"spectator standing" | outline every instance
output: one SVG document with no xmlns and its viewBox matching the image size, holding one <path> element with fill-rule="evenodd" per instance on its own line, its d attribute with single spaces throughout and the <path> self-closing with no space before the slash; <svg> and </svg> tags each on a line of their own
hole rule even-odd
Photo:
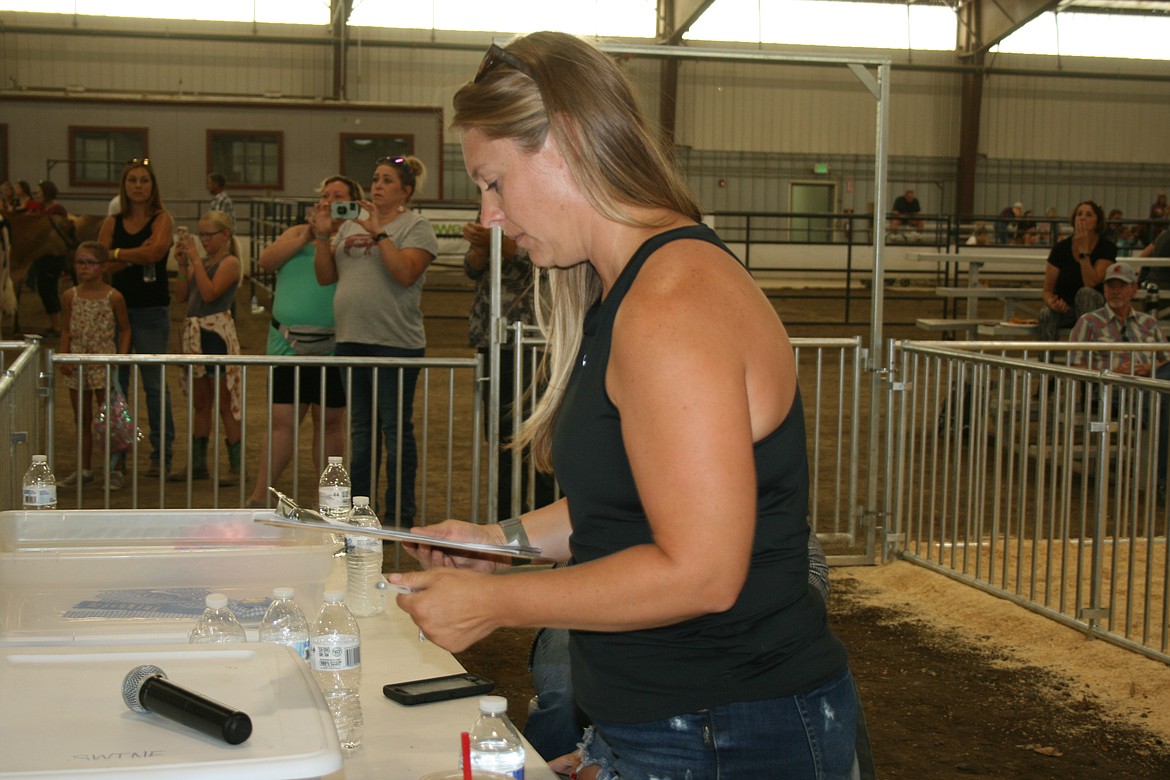
<svg viewBox="0 0 1170 780">
<path fill-rule="evenodd" d="M 60 352 L 68 354 L 128 354 L 131 343 L 130 321 L 123 295 L 103 280 L 103 266 L 108 258 L 108 250 L 98 242 L 90 241 L 80 244 L 75 253 L 74 262 L 79 283 L 64 293 L 64 328 L 61 335 Z M 58 483 L 64 486 L 75 486 L 78 480 L 88 484 L 94 477 L 92 466 L 94 406 L 103 403 L 110 409 L 110 388 L 106 381 L 106 371 L 98 365 L 85 366 L 83 387 L 76 366 L 64 363 L 61 367 L 65 385 L 69 388 L 74 420 L 81 414 L 82 461 L 74 472 Z M 120 467 L 116 468 L 111 464 L 109 483 L 111 490 L 117 490 L 124 486 L 124 478 Z M 124 455 L 115 455 L 115 461 L 123 459 Z"/>
<path fill-rule="evenodd" d="M 31 185 L 25 180 L 17 180 L 16 185 L 14 202 L 12 212 L 18 214 L 37 210 L 38 205 L 33 197 Z"/>
<path fill-rule="evenodd" d="M 483 223 L 502 226 L 551 278 L 548 387 L 519 437 L 541 465 L 553 462 L 565 499 L 495 525 L 448 521 L 418 530 L 433 537 L 532 545 L 568 567 L 494 577 L 511 558 L 451 555 L 431 547 L 411 546 L 429 569 L 390 575 L 393 582 L 420 589 L 396 598 L 433 642 L 456 653 L 502 626 L 568 627 L 574 697 L 596 728 L 583 748 L 585 765 L 601 765 L 604 776 L 847 778 L 854 766 L 858 703 L 844 647 L 828 628 L 824 600 L 808 585 L 808 472 L 804 420 L 793 349 L 775 310 L 737 259 L 700 220 L 703 212 L 645 118 L 629 82 L 612 58 L 573 36 L 543 31 L 490 47 L 474 80 L 456 91 L 453 127 L 461 133 L 466 168 L 482 193 Z"/>
<path fill-rule="evenodd" d="M 315 272 L 320 285 L 335 284 L 336 356 L 416 358 L 424 356 L 426 340 L 420 301 L 427 268 L 438 253 L 438 243 L 429 220 L 407 207 L 425 179 L 426 168 L 418 157 L 383 157 L 377 161 L 368 201 L 359 201 L 365 215 L 346 221 L 334 238 L 328 231 L 315 231 Z M 377 369 L 377 398 L 374 397 L 374 371 L 369 368 L 355 367 L 350 370 L 351 478 L 354 495 L 374 495 L 375 475 L 380 468 L 383 439 L 386 446 L 386 500 L 378 512 L 384 524 L 411 527 L 416 513 L 415 488 L 417 453 L 413 427 L 413 401 L 419 372 L 418 368 Z M 398 423 L 398 405 L 402 407 L 401 430 Z"/>
<path fill-rule="evenodd" d="M 62 273 L 66 270 L 69 258 L 65 255 L 43 255 L 34 261 L 29 271 L 50 322 L 50 337 L 57 337 L 62 331 L 62 306 L 59 288 Z M 48 219 L 67 220 L 69 215 L 64 206 L 57 201 L 58 191 L 55 183 L 49 180 L 41 180 L 33 193 L 33 200 L 28 203 L 28 213 L 41 213 Z M 54 228 L 60 232 L 72 230 L 72 226 L 66 223 L 67 227 L 59 224 Z"/>
<path fill-rule="evenodd" d="M 909 189 L 895 199 L 891 212 L 893 218 L 890 225 L 891 235 L 898 235 L 900 228 L 904 222 L 909 229 L 904 237 L 907 241 L 919 241 L 925 223 L 919 217 L 921 206 L 913 189 Z"/>
<path fill-rule="evenodd" d="M 166 354 L 169 350 L 170 324 L 169 307 L 170 297 L 166 265 L 172 241 L 173 220 L 163 205 L 154 168 L 148 160 L 131 160 L 124 168 L 119 181 L 120 212 L 104 221 L 99 233 L 99 241 L 113 252 L 106 269 L 112 274 L 111 284 L 125 296 L 131 324 L 132 348 L 136 354 Z M 150 464 L 144 473 L 154 477 L 169 468 L 173 456 L 174 424 L 170 391 L 165 391 L 165 366 L 143 364 L 138 367 L 146 396 L 151 449 Z M 121 386 L 129 393 L 130 370 L 126 367 L 120 371 Z"/>
<path fill-rule="evenodd" d="M 1023 203 L 1017 201 L 1010 206 L 1006 207 L 999 212 L 999 218 L 996 222 L 996 244 L 1012 244 L 1017 238 L 1019 231 L 1019 221 L 1022 217 L 1024 212 Z"/>
<path fill-rule="evenodd" d="M 183 353 L 191 355 L 240 355 L 240 348 L 236 325 L 231 312 L 241 276 L 238 245 L 231 216 L 222 211 L 208 211 L 198 222 L 198 236 L 206 255 L 201 255 L 191 235 L 187 235 L 176 247 L 177 275 L 176 296 L 187 299 L 186 316 L 181 340 Z M 241 460 L 242 370 L 240 366 L 206 366 L 198 364 L 193 367 L 191 392 L 194 411 L 192 430 L 191 477 L 197 479 L 208 478 L 207 458 L 213 405 L 218 390 L 221 418 L 225 434 L 231 473 L 239 473 Z M 171 480 L 182 481 L 188 476 L 180 472 L 170 475 Z"/>
<path fill-rule="evenodd" d="M 1155 202 L 1151 205 L 1149 213 L 1149 218 L 1151 222 L 1148 227 L 1148 236 L 1150 242 L 1154 241 L 1157 237 L 1165 228 L 1168 220 L 1170 220 L 1170 205 L 1167 201 L 1167 194 L 1164 190 L 1157 194 Z"/>
<path fill-rule="evenodd" d="M 1041 340 L 1056 341 L 1060 327 L 1073 327 L 1081 315 L 1104 306 L 1102 282 L 1106 270 L 1117 258 L 1117 247 L 1100 236 L 1104 226 L 1104 214 L 1100 206 L 1092 201 L 1083 201 L 1074 209 L 1072 217 L 1073 235 L 1058 242 L 1050 252 L 1047 262 L 1043 291 L 1044 304 L 1038 315 L 1038 336 Z"/>
<path fill-rule="evenodd" d="M 15 188 L 11 181 L 6 180 L 0 183 L 0 217 L 12 214 L 14 209 L 16 198 L 16 193 Z"/>
<path fill-rule="evenodd" d="M 318 190 L 321 198 L 310 208 L 307 223 L 291 226 L 260 254 L 260 267 L 277 275 L 267 346 L 269 355 L 330 355 L 334 353 L 335 337 L 334 298 L 337 284 L 318 285 L 313 262 L 317 251 L 314 233 L 335 237 L 344 221 L 330 219 L 330 203 L 364 199 L 362 187 L 349 177 L 333 176 L 324 180 Z M 292 457 L 294 431 L 309 411 L 313 412 L 314 429 L 311 456 L 317 474 L 323 466 L 318 462 L 323 440 L 326 456 L 343 454 L 345 443 L 344 419 L 345 393 L 340 369 L 332 366 L 324 369 L 325 399 L 321 398 L 322 369 L 300 366 L 299 373 L 291 366 L 279 366 L 272 371 L 272 433 L 265 441 L 257 471 L 257 481 L 249 501 L 251 507 L 268 506 L 268 485 L 275 485 Z M 271 477 L 268 471 L 269 450 L 272 463 Z"/>
<path fill-rule="evenodd" d="M 207 190 L 212 196 L 209 207 L 209 211 L 219 211 L 227 214 L 235 220 L 233 200 L 226 191 L 226 178 L 221 174 L 212 172 L 207 176 L 206 185 Z"/>
<path fill-rule="evenodd" d="M 490 267 L 490 229 L 476 222 L 469 222 L 463 226 L 463 236 L 470 244 L 464 259 L 464 272 L 477 283 L 469 317 L 469 345 L 477 349 L 487 369 L 491 342 Z M 529 326 L 535 324 L 534 307 L 535 275 L 528 253 L 518 247 L 512 239 L 504 237 L 502 244 L 501 287 L 501 315 L 508 325 L 519 321 Z M 516 346 L 511 341 L 500 348 L 499 402 L 499 441 L 503 445 L 511 438 L 514 428 L 513 400 L 516 383 L 515 363 Z M 496 520 L 513 516 L 513 452 L 503 446 L 497 456 L 498 499 Z M 553 500 L 554 492 L 551 476 L 537 470 L 535 486 L 535 506 L 529 507 L 521 498 L 522 511 L 546 505 Z M 490 400 L 490 386 L 484 382 L 481 386 L 481 397 L 486 411 Z M 522 497 L 527 495 L 527 466 L 520 485 Z M 520 376 L 526 388 L 532 372 L 526 372 Z M 488 411 L 483 416 L 485 437 L 488 429 Z"/>
</svg>

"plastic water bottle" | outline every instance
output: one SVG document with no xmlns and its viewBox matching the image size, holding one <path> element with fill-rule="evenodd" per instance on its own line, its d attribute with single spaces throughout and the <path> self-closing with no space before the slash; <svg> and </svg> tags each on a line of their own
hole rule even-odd
<svg viewBox="0 0 1170 780">
<path fill-rule="evenodd" d="M 57 508 L 57 491 L 56 480 L 48 464 L 46 455 L 34 455 L 30 466 L 23 477 L 23 509 L 28 510 L 48 510 Z"/>
<path fill-rule="evenodd" d="M 358 617 L 374 616 L 384 613 L 384 591 L 377 587 L 382 578 L 383 550 L 382 539 L 360 535 L 346 535 L 347 601 L 351 613 Z M 355 496 L 349 518 L 349 524 L 365 528 L 381 528 L 381 525 L 366 496 Z"/>
<path fill-rule="evenodd" d="M 319 513 L 331 522 L 339 524 L 347 523 L 351 505 L 351 481 L 340 456 L 329 456 L 328 463 L 321 476 L 319 483 Z"/>
<path fill-rule="evenodd" d="M 295 589 L 288 587 L 278 587 L 273 590 L 274 599 L 266 610 L 259 628 L 259 641 L 288 646 L 294 650 L 301 659 L 308 662 L 309 658 L 309 628 L 304 615 L 293 599 Z"/>
<path fill-rule="evenodd" d="M 356 621 L 345 604 L 343 591 L 327 591 L 324 595 L 324 603 L 313 626 L 310 637 L 310 659 L 313 672 L 334 720 L 341 746 L 346 749 L 355 749 L 362 740 L 363 720 L 359 695 L 360 673 L 360 632 Z"/>
<path fill-rule="evenodd" d="M 217 643 L 245 643 L 246 639 L 245 631 L 229 607 L 227 597 L 221 593 L 210 593 L 205 600 L 206 608 L 188 636 L 191 644 Z"/>
<path fill-rule="evenodd" d="M 502 696 L 484 696 L 479 699 L 480 714 L 470 733 L 470 755 L 473 769 L 490 770 L 520 780 L 524 778 L 525 752 L 521 738 L 515 727 L 507 716 L 507 699 Z"/>
<path fill-rule="evenodd" d="M 154 261 L 143 265 L 143 279 L 144 283 L 151 284 L 157 282 L 157 271 Z"/>
</svg>

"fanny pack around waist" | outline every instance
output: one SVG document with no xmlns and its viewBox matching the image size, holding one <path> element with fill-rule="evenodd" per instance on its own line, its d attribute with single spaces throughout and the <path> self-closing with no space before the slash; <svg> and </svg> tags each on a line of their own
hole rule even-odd
<svg viewBox="0 0 1170 780">
<path fill-rule="evenodd" d="M 285 339 L 297 354 L 308 356 L 327 356 L 333 354 L 336 344 L 335 332 L 333 328 L 307 325 L 291 326 L 285 325 L 273 319 L 271 324 Z"/>
</svg>

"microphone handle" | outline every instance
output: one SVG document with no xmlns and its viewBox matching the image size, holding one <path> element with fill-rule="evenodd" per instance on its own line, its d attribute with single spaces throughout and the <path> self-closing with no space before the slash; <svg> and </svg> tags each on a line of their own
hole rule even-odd
<svg viewBox="0 0 1170 780">
<path fill-rule="evenodd" d="M 250 736 L 253 727 L 247 714 L 185 689 L 162 677 L 152 676 L 143 682 L 139 694 L 139 699 L 143 707 L 152 712 L 234 745 L 242 743 Z"/>
</svg>

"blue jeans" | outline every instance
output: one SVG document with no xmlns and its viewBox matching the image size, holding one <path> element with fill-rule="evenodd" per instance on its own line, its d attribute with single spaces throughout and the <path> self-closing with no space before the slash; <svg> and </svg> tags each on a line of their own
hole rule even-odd
<svg viewBox="0 0 1170 780">
<path fill-rule="evenodd" d="M 576 707 L 571 681 L 568 630 L 543 628 L 538 632 L 533 648 L 530 664 L 538 708 L 530 711 L 524 729 L 524 735 L 546 762 L 574 751 L 581 738 L 587 719 Z"/>
<path fill-rule="evenodd" d="M 175 431 L 170 392 L 166 389 L 165 404 L 163 397 L 165 383 L 165 366 L 139 365 L 142 385 L 146 396 L 149 427 L 149 439 L 152 449 L 151 459 L 157 462 L 160 457 L 160 420 L 165 419 L 166 452 L 164 461 L 169 464 L 172 458 Z M 131 350 L 137 354 L 167 354 L 169 347 L 170 319 L 168 306 L 128 308 L 131 331 Z M 119 379 L 126 395 L 130 398 L 130 366 L 124 366 L 119 369 Z"/>
<path fill-rule="evenodd" d="M 383 524 L 411 527 L 416 514 L 415 485 L 418 458 L 413 425 L 413 402 L 419 372 L 417 368 L 401 370 L 402 384 L 401 469 L 397 461 L 398 435 L 399 369 L 381 368 L 377 369 L 377 396 L 375 409 L 374 388 L 374 370 L 369 367 L 354 367 L 348 371 L 343 369 L 343 375 L 349 383 L 352 457 L 350 472 L 353 496 L 366 495 L 376 504 L 372 490 L 377 485 L 371 481 L 371 453 L 376 458 L 375 471 L 380 471 L 382 459 L 382 441 L 387 444 L 385 503 L 377 511 Z M 416 358 L 424 355 L 423 349 L 406 349 L 366 344 L 343 342 L 336 345 L 335 356 Z M 396 513 L 395 503 L 401 471 L 401 513 Z M 377 437 L 371 433 L 377 425 Z"/>
<path fill-rule="evenodd" d="M 847 780 L 853 776 L 858 699 L 850 672 L 846 670 L 823 685 L 804 694 L 763 701 L 739 702 L 643 723 L 594 722 L 594 733 L 585 740 L 586 763 L 602 765 L 598 780 L 714 780 L 718 778 L 783 778 L 787 780 Z"/>
</svg>

